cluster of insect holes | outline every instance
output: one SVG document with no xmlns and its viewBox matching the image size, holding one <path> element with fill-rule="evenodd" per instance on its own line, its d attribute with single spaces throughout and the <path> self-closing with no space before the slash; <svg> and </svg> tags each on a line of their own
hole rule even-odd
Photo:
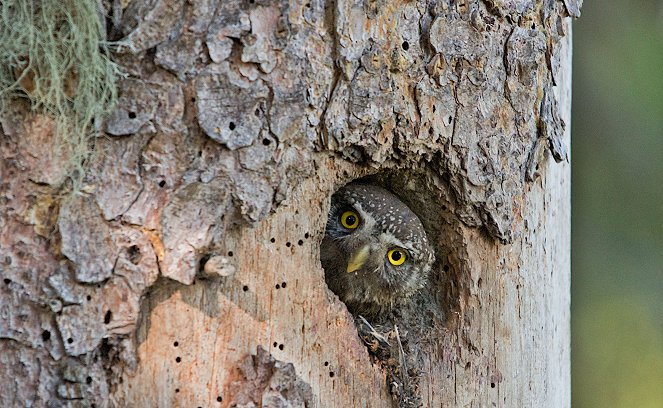
<svg viewBox="0 0 663 408">
<path fill-rule="evenodd" d="M 43 342 L 48 342 L 51 338 L 51 332 L 46 329 L 42 331 L 41 337 Z M 112 312 L 109 308 L 106 312 L 104 316 L 104 324 L 108 325 L 112 319 Z M 71 337 L 67 337 L 66 342 L 69 344 L 73 344 L 75 340 Z M 12 282 L 10 279 L 5 278 L 4 281 L 5 284 L 8 285 Z M 92 300 L 92 296 L 87 294 L 86 299 L 88 302 Z M 91 377 L 87 377 L 87 382 L 88 384 L 92 382 Z"/>
<path fill-rule="evenodd" d="M 304 239 L 301 239 L 298 240 L 297 243 L 298 246 L 304 246 L 304 240 L 309 238 L 311 236 L 307 231 L 304 235 Z M 283 282 L 275 284 L 275 289 L 285 289 L 287 286 L 287 282 L 283 281 Z M 287 241 L 285 245 L 289 248 L 294 247 L 293 242 Z M 250 289 L 246 284 L 242 288 L 243 291 L 246 292 Z M 276 238 L 272 237 L 270 240 L 271 244 L 276 243 Z M 230 257 L 234 257 L 234 253 L 230 250 L 227 255 Z"/>
<path fill-rule="evenodd" d="M 41 338 L 43 343 L 50 342 L 52 334 L 50 330 L 44 329 L 41 334 Z M 112 314 L 111 310 L 107 310 L 104 316 L 104 324 L 109 324 L 112 318 Z M 92 384 L 93 380 L 92 376 L 87 376 L 85 382 L 88 385 Z M 12 282 L 12 280 L 8 278 L 4 278 L 3 281 L 5 285 L 10 285 Z M 69 344 L 73 344 L 75 340 L 71 337 L 67 337 L 66 342 Z M 86 299 L 88 302 L 92 300 L 92 296 L 87 294 Z M 93 408 L 96 408 L 96 404 L 89 405 Z M 99 288 L 102 285 L 98 285 Z"/>
<path fill-rule="evenodd" d="M 281 351 L 284 351 L 285 345 L 277 342 L 273 342 L 273 347 L 277 348 Z M 283 282 L 275 285 L 275 289 L 287 288 L 287 282 Z M 304 240 L 301 239 L 297 241 L 297 246 L 303 246 Z M 289 248 L 293 246 L 293 242 L 287 241 L 285 245 Z M 334 379 L 335 374 L 333 371 L 329 371 L 329 377 Z M 304 239 L 309 239 L 310 235 L 307 231 L 304 235 Z M 270 240 L 271 243 L 276 243 L 276 238 L 272 237 Z M 329 363 L 330 362 L 326 361 L 323 363 L 325 367 L 329 367 Z M 249 290 L 248 286 L 244 285 L 243 288 L 245 292 Z M 231 257 L 234 255 L 232 251 L 228 252 L 228 256 Z"/>
<path fill-rule="evenodd" d="M 175 361 L 178 364 L 182 362 L 182 360 L 181 356 L 176 356 Z M 173 343 L 173 347 L 176 348 L 178 348 L 180 344 L 179 343 L 178 341 L 174 341 Z M 222 395 L 221 397 L 220 395 L 216 397 L 216 401 L 218 402 L 222 402 L 223 400 Z M 175 389 L 175 393 L 179 393 L 181 389 L 177 388 Z M 201 408 L 203 407 L 198 407 Z"/>
</svg>

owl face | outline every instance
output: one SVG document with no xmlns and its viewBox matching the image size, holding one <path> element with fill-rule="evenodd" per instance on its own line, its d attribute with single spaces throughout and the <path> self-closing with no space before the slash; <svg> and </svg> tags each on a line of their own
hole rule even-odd
<svg viewBox="0 0 663 408">
<path fill-rule="evenodd" d="M 392 305 L 410 296 L 422 287 L 434 261 L 434 256 L 421 222 L 413 212 L 393 194 L 380 187 L 361 184 L 350 184 L 341 189 L 333 196 L 325 236 L 321 248 L 321 260 L 326 272 L 326 279 L 329 286 L 349 307 L 353 305 L 357 308 L 381 308 Z"/>
</svg>

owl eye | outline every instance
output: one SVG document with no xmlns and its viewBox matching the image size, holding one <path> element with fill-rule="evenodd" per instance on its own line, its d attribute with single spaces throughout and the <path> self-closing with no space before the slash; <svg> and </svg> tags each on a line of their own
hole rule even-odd
<svg viewBox="0 0 663 408">
<path fill-rule="evenodd" d="M 346 211 L 341 215 L 340 220 L 342 226 L 348 229 L 356 229 L 359 225 L 359 221 L 360 219 L 358 214 L 354 211 Z"/>
<path fill-rule="evenodd" d="M 387 257 L 389 261 L 392 265 L 397 266 L 402 265 L 405 261 L 407 257 L 407 256 L 404 250 L 398 249 L 392 249 L 388 252 Z"/>
</svg>

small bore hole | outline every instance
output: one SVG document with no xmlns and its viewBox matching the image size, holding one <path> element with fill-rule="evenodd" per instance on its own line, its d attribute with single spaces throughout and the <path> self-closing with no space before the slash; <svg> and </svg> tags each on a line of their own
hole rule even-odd
<svg viewBox="0 0 663 408">
<path fill-rule="evenodd" d="M 278 284 L 276 284 L 275 287 L 275 289 L 280 289 L 280 285 Z"/>
<path fill-rule="evenodd" d="M 265 138 L 262 140 L 262 144 L 266 146 L 268 146 L 272 143 L 271 142 L 269 139 Z"/>
<path fill-rule="evenodd" d="M 178 363 L 182 362 L 181 361 L 181 357 L 177 356 L 179 357 L 176 357 L 175 361 Z"/>
<path fill-rule="evenodd" d="M 285 345 L 281 344 L 278 346 L 279 350 L 284 350 L 284 346 Z"/>
<path fill-rule="evenodd" d="M 275 341 L 273 344 L 273 347 L 277 347 L 278 345 L 277 341 L 276 343 Z"/>
<path fill-rule="evenodd" d="M 329 362 L 327 361 L 325 361 L 324 364 L 324 366 L 329 366 Z"/>
<path fill-rule="evenodd" d="M 7 278 L 6 278 L 3 280 L 5 284 L 9 285 L 11 282 L 11 280 Z"/>
<path fill-rule="evenodd" d="M 271 243 L 275 243 L 276 239 L 275 241 L 275 238 L 272 237 L 270 240 Z"/>
<path fill-rule="evenodd" d="M 403 50 L 407 51 L 409 48 L 409 43 L 407 41 L 403 41 L 402 46 Z"/>
<path fill-rule="evenodd" d="M 216 398 L 217 402 L 222 402 L 223 401 L 221 396 L 219 396 Z"/>
<path fill-rule="evenodd" d="M 298 242 L 298 245 L 301 246 L 303 245 L 304 241 L 300 239 Z"/>
<path fill-rule="evenodd" d="M 233 257 L 234 254 L 233 251 L 229 251 L 227 255 L 230 257 Z"/>
<path fill-rule="evenodd" d="M 235 129 L 236 126 L 234 122 L 230 122 L 229 124 L 229 128 L 231 131 Z"/>
<path fill-rule="evenodd" d="M 179 342 L 177 341 L 176 340 L 173 344 L 174 347 L 178 347 L 179 346 Z"/>
<path fill-rule="evenodd" d="M 128 117 L 131 119 L 135 119 L 137 115 L 136 112 L 131 111 L 129 112 L 128 113 Z"/>
<path fill-rule="evenodd" d="M 104 320 L 104 324 L 109 324 L 112 318 L 112 314 L 111 310 L 109 310 L 105 313 Z"/>
<path fill-rule="evenodd" d="M 329 377 L 332 378 L 336 375 L 335 374 L 334 372 L 329 372 Z"/>
<path fill-rule="evenodd" d="M 44 330 L 41 336 L 43 341 L 45 342 L 50 340 L 51 335 L 50 331 L 46 330 Z"/>
<path fill-rule="evenodd" d="M 291 242 L 287 242 L 286 245 L 286 247 L 291 247 L 292 243 L 291 245 Z"/>
<path fill-rule="evenodd" d="M 71 337 L 67 339 L 67 343 L 70 344 L 74 343 L 73 342 L 73 337 L 72 339 Z"/>
<path fill-rule="evenodd" d="M 495 383 L 491 382 L 491 388 L 495 388 Z"/>
<path fill-rule="evenodd" d="M 282 288 L 286 288 L 286 284 L 288 284 L 286 282 L 282 282 L 281 285 Z"/>
<path fill-rule="evenodd" d="M 245 293 L 246 292 L 249 290 L 248 286 L 244 285 L 242 289 Z"/>
<path fill-rule="evenodd" d="M 87 301 L 91 301 L 92 297 L 89 295 L 86 296 Z"/>
<path fill-rule="evenodd" d="M 304 235 L 304 238 L 307 239 L 311 236 L 310 235 L 307 231 Z"/>
<path fill-rule="evenodd" d="M 179 393 L 180 391 L 179 387 L 178 389 L 177 387 L 175 390 L 175 393 Z"/>
<path fill-rule="evenodd" d="M 134 264 L 138 264 L 141 258 L 140 248 L 136 245 L 133 245 L 127 248 L 127 255 L 129 260 Z"/>
<path fill-rule="evenodd" d="M 162 188 L 166 186 L 166 182 L 165 180 L 161 180 L 158 184 L 160 188 Z"/>
</svg>

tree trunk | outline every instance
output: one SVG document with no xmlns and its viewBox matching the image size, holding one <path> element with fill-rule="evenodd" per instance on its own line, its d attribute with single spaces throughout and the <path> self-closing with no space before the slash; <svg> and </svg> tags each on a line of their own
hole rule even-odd
<svg viewBox="0 0 663 408">
<path fill-rule="evenodd" d="M 16 100 L 1 118 L 0 267 L 4 281 L 0 288 L 0 406 L 222 407 L 241 406 L 378 407 L 398 406 L 563 407 L 570 406 L 570 168 L 566 151 L 569 144 L 571 65 L 570 16 L 578 16 L 576 1 L 490 1 L 200 0 L 135 0 L 106 3 L 108 36 L 118 40 L 113 58 L 127 75 L 119 84 L 120 100 L 103 125 L 80 190 L 67 188 L 62 162 L 53 146 L 54 120 Z M 389 188 L 419 215 L 436 249 L 436 263 L 428 285 L 420 294 L 391 314 L 365 322 L 352 316 L 326 285 L 319 252 L 331 196 L 341 185 L 359 179 Z"/>
</svg>

